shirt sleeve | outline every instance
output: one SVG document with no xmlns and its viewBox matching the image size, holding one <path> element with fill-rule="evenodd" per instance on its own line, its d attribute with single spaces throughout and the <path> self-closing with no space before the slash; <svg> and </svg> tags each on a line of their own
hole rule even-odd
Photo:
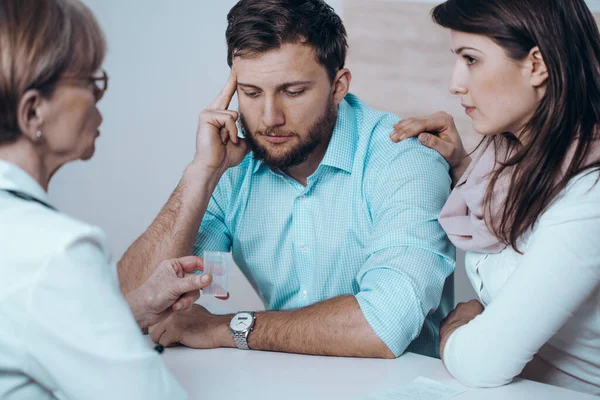
<svg viewBox="0 0 600 400">
<path fill-rule="evenodd" d="M 467 385 L 478 387 L 494 387 L 506 384 L 516 377 L 539 350 L 574 314 L 590 297 L 600 289 L 600 183 L 596 183 L 599 174 L 595 173 L 586 176 L 569 185 L 560 199 L 556 200 L 542 217 L 529 238 L 529 244 L 520 264 L 484 312 L 452 334 L 446 344 L 444 352 L 444 362 L 449 372 L 457 379 Z"/>
<path fill-rule="evenodd" d="M 232 244 L 232 235 L 226 223 L 226 215 L 224 207 L 226 204 L 226 199 L 224 195 L 225 190 L 223 187 L 224 183 L 224 177 L 217 186 L 212 196 L 202 221 L 200 227 L 194 246 L 193 254 L 202 258 L 205 250 L 210 251 L 229 252 Z"/>
<path fill-rule="evenodd" d="M 68 244 L 63 250 L 50 260 L 38 277 L 27 307 L 27 324 L 23 330 L 27 349 L 26 360 L 27 374 L 45 385 L 57 399 L 105 399 L 109 398 L 136 399 L 184 399 L 188 396 L 165 366 L 160 355 L 146 344 L 128 306 L 120 291 L 114 263 L 109 263 L 110 258 L 103 249 L 100 241 L 91 234 L 82 234 Z"/>
<path fill-rule="evenodd" d="M 375 184 L 369 189 L 370 207 L 373 229 L 367 248 L 367 260 L 360 270 L 356 278 L 360 288 L 359 293 L 355 296 L 366 319 L 377 335 L 397 357 L 403 353 L 411 342 L 420 334 L 426 317 L 438 308 L 446 280 L 455 269 L 454 250 L 437 220 L 450 191 L 449 166 L 437 152 L 423 146 L 411 139 L 394 145 L 399 147 L 389 152 L 393 156 L 380 159 L 382 167 L 378 169 Z"/>
</svg>

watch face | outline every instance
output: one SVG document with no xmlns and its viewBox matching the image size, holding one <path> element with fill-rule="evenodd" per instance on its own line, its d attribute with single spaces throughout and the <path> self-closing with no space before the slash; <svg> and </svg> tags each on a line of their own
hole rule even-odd
<svg viewBox="0 0 600 400">
<path fill-rule="evenodd" d="M 251 326 L 253 322 L 253 316 L 249 313 L 239 313 L 233 317 L 230 323 L 230 328 L 235 331 L 244 331 L 248 330 Z"/>
</svg>

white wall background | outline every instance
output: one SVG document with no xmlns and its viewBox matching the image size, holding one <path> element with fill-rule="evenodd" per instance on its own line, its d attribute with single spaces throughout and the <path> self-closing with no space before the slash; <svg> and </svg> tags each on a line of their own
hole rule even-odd
<svg viewBox="0 0 600 400">
<path fill-rule="evenodd" d="M 104 118 L 96 154 L 90 162 L 67 165 L 54 177 L 49 194 L 61 210 L 102 228 L 107 233 L 115 257 L 119 259 L 126 249 L 146 228 L 156 215 L 176 185 L 186 164 L 191 160 L 194 152 L 197 115 L 221 89 L 228 75 L 225 40 L 226 14 L 237 0 L 208 1 L 204 0 L 84 0 L 96 15 L 106 34 L 109 50 L 105 66 L 110 75 L 109 90 L 100 105 Z M 232 272 L 230 283 L 231 298 L 225 306 L 234 309 L 257 309 L 263 306 L 237 269 Z M 463 271 L 458 271 L 456 282 L 458 300 L 471 299 L 472 293 Z M 329 0 L 330 4 L 340 12 L 343 0 Z M 588 2 L 596 10 L 600 10 L 600 0 Z"/>
</svg>

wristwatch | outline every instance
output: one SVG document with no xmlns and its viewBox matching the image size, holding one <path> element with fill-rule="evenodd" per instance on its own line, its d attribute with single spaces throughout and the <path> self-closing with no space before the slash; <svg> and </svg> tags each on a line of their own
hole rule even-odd
<svg viewBox="0 0 600 400">
<path fill-rule="evenodd" d="M 230 322 L 230 331 L 236 345 L 239 349 L 246 350 L 250 349 L 247 342 L 248 336 L 254 327 L 256 317 L 254 316 L 254 312 L 239 312 L 233 316 Z"/>
</svg>

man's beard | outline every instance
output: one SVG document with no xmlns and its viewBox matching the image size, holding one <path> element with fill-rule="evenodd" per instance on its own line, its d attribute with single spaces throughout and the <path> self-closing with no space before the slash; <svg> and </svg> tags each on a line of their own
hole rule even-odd
<svg viewBox="0 0 600 400">
<path fill-rule="evenodd" d="M 248 145 L 253 154 L 254 159 L 263 161 L 271 170 L 284 169 L 299 165 L 306 161 L 309 157 L 324 141 L 328 141 L 333 132 L 337 119 L 337 110 L 332 100 L 328 106 L 323 115 L 309 127 L 305 138 L 302 138 L 297 132 L 289 131 L 283 131 L 276 128 L 267 130 L 262 132 L 252 132 L 248 127 L 241 111 L 239 121 Z M 277 155 L 269 153 L 268 149 L 256 140 L 256 135 L 274 135 L 293 136 L 301 141 L 283 154 Z"/>
</svg>

